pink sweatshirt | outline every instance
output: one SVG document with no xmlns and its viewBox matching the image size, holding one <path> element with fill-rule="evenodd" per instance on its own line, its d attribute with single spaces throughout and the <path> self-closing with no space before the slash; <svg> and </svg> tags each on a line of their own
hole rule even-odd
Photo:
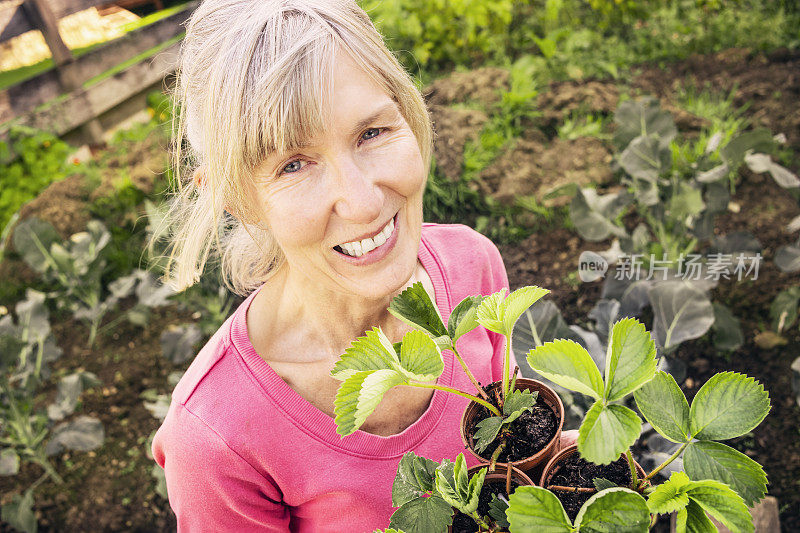
<svg viewBox="0 0 800 533">
<path fill-rule="evenodd" d="M 253 531 L 344 532 L 368 532 L 387 527 L 392 513 L 391 490 L 399 461 L 407 450 L 434 460 L 453 459 L 463 450 L 469 467 L 478 461 L 464 449 L 459 433 L 460 418 L 468 400 L 450 393 L 435 390 L 428 408 L 419 419 L 399 434 L 383 437 L 358 430 L 345 438 L 337 434 L 334 420 L 310 404 L 286 384 L 256 352 L 248 337 L 245 316 L 255 292 L 249 296 L 204 346 L 174 390 L 168 415 L 154 438 L 152 449 L 156 462 L 165 469 L 170 504 L 177 517 L 178 531 L 241 532 Z M 453 307 L 467 295 L 489 294 L 509 285 L 500 254 L 490 240 L 464 225 L 423 224 L 419 258 L 434 284 L 436 303 L 446 324 Z M 482 385 L 502 378 L 503 338 L 480 327 L 458 340 L 459 352 Z M 474 389 L 450 350 L 443 352 L 445 368 L 437 383 L 474 393 Z"/>
</svg>

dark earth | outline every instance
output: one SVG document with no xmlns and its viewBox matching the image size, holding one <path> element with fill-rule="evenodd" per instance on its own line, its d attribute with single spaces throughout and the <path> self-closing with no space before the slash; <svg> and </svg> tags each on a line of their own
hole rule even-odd
<svg viewBox="0 0 800 533">
<path fill-rule="evenodd" d="M 484 482 L 479 498 L 479 502 L 477 511 L 480 516 L 488 516 L 489 504 L 492 500 L 493 496 L 503 496 L 507 501 L 508 495 L 506 488 L 505 481 L 497 480 L 489 480 Z M 452 529 L 453 533 L 475 533 L 477 530 L 477 524 L 472 518 L 457 511 L 453 519 Z M 517 482 L 512 480 L 511 484 L 512 494 L 519 485 Z"/>
<path fill-rule="evenodd" d="M 124 323 L 109 335 L 101 335 L 94 350 L 86 350 L 87 327 L 69 317 L 50 314 L 56 339 L 65 354 L 53 366 L 55 371 L 83 369 L 96 373 L 104 385 L 85 393 L 78 413 L 98 417 L 104 422 L 107 443 L 95 452 L 61 454 L 51 459 L 66 484 L 43 483 L 37 492 L 35 508 L 41 531 L 175 531 L 175 520 L 167 502 L 156 493 L 151 471 L 154 462 L 146 456 L 147 438 L 160 423 L 145 409 L 140 395 L 146 388 L 169 393 L 167 375 L 188 365 L 175 366 L 163 359 L 158 337 L 165 326 L 198 320 L 188 313 L 169 308 L 157 310 L 147 330 Z M 694 56 L 664 67 L 644 66 L 620 80 L 588 80 L 554 83 L 540 94 L 538 104 L 543 117 L 510 152 L 519 162 L 504 185 L 502 174 L 491 164 L 479 189 L 505 200 L 510 191 L 536 194 L 569 175 L 591 167 L 603 171 L 590 177 L 604 187 L 610 147 L 583 139 L 567 142 L 554 138 L 554 126 L 571 108 L 588 107 L 590 111 L 611 115 L 621 92 L 657 95 L 666 109 L 675 110 L 675 87 L 688 82 L 725 94 L 733 91 L 736 106 L 750 105 L 743 114 L 754 124 L 786 135 L 794 155 L 789 169 L 800 172 L 800 51 L 779 50 L 768 54 L 729 49 L 716 54 Z M 690 399 L 710 376 L 725 369 L 745 373 L 763 382 L 772 399 L 772 410 L 764 422 L 749 435 L 727 442 L 763 465 L 769 478 L 769 493 L 778 499 L 783 531 L 800 531 L 800 412 L 792 392 L 790 364 L 800 351 L 800 330 L 795 326 L 783 335 L 787 343 L 768 348 L 757 345 L 755 337 L 770 328 L 769 306 L 780 291 L 800 283 L 800 274 L 782 274 L 772 262 L 776 249 L 796 239 L 782 228 L 800 211 L 797 197 L 777 186 L 770 177 L 744 171 L 732 198 L 742 209 L 718 217 L 717 233 L 748 230 L 761 240 L 764 260 L 756 281 L 723 281 L 713 291 L 714 298 L 731 308 L 742 323 L 745 344 L 731 354 L 716 352 L 709 338 L 683 343 L 675 355 L 687 364 L 688 375 L 682 387 Z M 548 288 L 568 324 L 588 325 L 587 314 L 599 297 L 601 283 L 581 284 L 575 275 L 581 250 L 607 250 L 611 242 L 584 243 L 574 231 L 563 226 L 563 217 L 541 228 L 521 243 L 500 246 L 512 288 L 533 284 Z M 437 89 L 440 99 L 432 103 L 432 114 L 437 123 L 436 162 L 447 176 L 459 176 L 464 141 L 475 138 L 486 121 L 486 113 L 469 109 L 450 111 L 447 104 L 474 96 L 491 103 L 508 78 L 482 71 L 479 79 L 439 80 Z M 52 195 L 38 202 L 38 211 L 67 235 L 89 219 L 85 209 L 90 195 Z M 167 141 L 147 142 L 118 160 L 119 167 L 157 172 L 164 168 Z M 9 255 L 0 265 L 3 297 L 0 303 L 10 309 L 21 294 L 13 285 L 36 283 L 36 275 Z M 0 504 L 6 504 L 40 477 L 41 468 L 27 464 L 16 477 L 0 477 Z M 681 134 L 696 134 L 703 121 L 684 111 L 675 115 Z M 36 400 L 43 407 L 55 397 L 55 383 Z M 577 147 L 592 144 L 590 155 L 576 154 Z M 521 178 L 527 172 L 536 178 L 526 183 Z M 0 524 L 0 533 L 11 529 Z"/>
<path fill-rule="evenodd" d="M 554 466 L 548 486 L 552 485 L 563 487 L 578 487 L 595 488 L 593 481 L 596 478 L 603 478 L 619 486 L 629 486 L 631 482 L 631 472 L 627 460 L 624 456 L 607 465 L 598 465 L 588 462 L 575 453 Z M 574 521 L 581 507 L 593 494 L 588 492 L 578 493 L 573 493 L 561 491 L 553 491 L 564 507 L 570 519 Z"/>
<path fill-rule="evenodd" d="M 488 461 L 503 440 L 507 443 L 498 456 L 498 462 L 504 463 L 518 461 L 533 456 L 545 447 L 555 437 L 558 427 L 558 418 L 551 408 L 539 398 L 532 409 L 521 414 L 517 419 L 510 423 L 508 429 L 501 430 L 497 438 L 479 455 Z M 474 438 L 478 422 L 492 415 L 487 408 L 482 408 L 475 420 L 475 424 L 470 428 L 470 435 Z"/>
</svg>

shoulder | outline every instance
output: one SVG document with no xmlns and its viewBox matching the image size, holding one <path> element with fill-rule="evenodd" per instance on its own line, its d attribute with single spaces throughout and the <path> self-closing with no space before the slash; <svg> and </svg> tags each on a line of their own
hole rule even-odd
<svg viewBox="0 0 800 533">
<path fill-rule="evenodd" d="M 230 334 L 231 324 L 236 314 L 229 317 L 198 353 L 174 389 L 172 395 L 173 401 L 184 405 L 210 372 L 231 348 Z"/>
<path fill-rule="evenodd" d="M 487 237 L 465 225 L 459 224 L 440 224 L 424 223 L 422 230 L 423 242 L 438 259 L 450 262 L 459 262 L 466 261 L 474 266 L 475 261 L 493 263 L 502 262 L 499 251 L 494 243 Z"/>
<path fill-rule="evenodd" d="M 471 228 L 461 224 L 434 224 L 424 223 L 422 230 L 422 243 L 435 259 L 451 292 L 457 301 L 467 295 L 480 293 L 486 295 L 508 285 L 505 269 L 501 255 L 495 244 L 490 239 Z"/>
</svg>

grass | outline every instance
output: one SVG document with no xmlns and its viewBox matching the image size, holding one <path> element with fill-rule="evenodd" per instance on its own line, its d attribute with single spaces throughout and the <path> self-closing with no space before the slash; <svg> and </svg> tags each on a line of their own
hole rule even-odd
<svg viewBox="0 0 800 533">
<path fill-rule="evenodd" d="M 721 94 L 713 91 L 707 82 L 701 91 L 694 83 L 689 82 L 681 85 L 677 92 L 676 96 L 679 106 L 683 109 L 699 117 L 707 119 L 715 130 L 723 132 L 727 136 L 731 136 L 745 129 L 748 123 L 747 119 L 743 115 L 749 107 L 749 103 L 739 108 L 734 105 L 734 98 L 738 88 L 736 84 L 727 95 Z"/>
</svg>

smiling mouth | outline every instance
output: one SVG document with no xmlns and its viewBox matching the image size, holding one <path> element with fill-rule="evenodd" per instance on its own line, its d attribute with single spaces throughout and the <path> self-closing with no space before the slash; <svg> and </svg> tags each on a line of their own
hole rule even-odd
<svg viewBox="0 0 800 533">
<path fill-rule="evenodd" d="M 384 245 L 393 233 L 395 228 L 395 215 L 379 232 L 372 237 L 363 239 L 359 241 L 353 241 L 340 244 L 333 247 L 339 253 L 352 257 L 360 257 Z"/>
</svg>

